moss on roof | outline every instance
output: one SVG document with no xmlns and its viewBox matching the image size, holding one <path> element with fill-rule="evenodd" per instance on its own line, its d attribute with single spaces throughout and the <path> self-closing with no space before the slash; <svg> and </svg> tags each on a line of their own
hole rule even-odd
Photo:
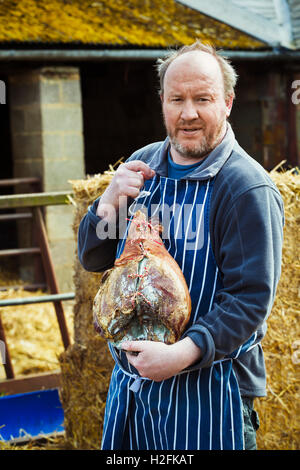
<svg viewBox="0 0 300 470">
<path fill-rule="evenodd" d="M 1 44 L 10 42 L 31 43 L 68 43 L 93 44 L 102 46 L 167 47 L 192 43 L 197 38 L 210 42 L 221 48 L 232 49 L 254 49 L 266 47 L 266 45 L 224 24 L 203 15 L 172 0 L 50 0 L 24 0 L 18 1 L 0 0 L 0 40 Z"/>
</svg>

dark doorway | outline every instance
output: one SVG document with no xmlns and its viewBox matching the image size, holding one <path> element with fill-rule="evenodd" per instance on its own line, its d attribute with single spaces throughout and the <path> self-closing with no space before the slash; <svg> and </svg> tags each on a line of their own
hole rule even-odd
<svg viewBox="0 0 300 470">
<path fill-rule="evenodd" d="M 0 79 L 5 85 L 1 90 L 5 89 L 5 98 L 4 103 L 0 105 L 0 129 L 1 157 L 0 180 L 5 180 L 13 178 L 13 163 L 11 147 L 10 121 L 9 104 L 9 88 L 8 76 L 0 74 Z M 12 220 L 13 221 L 0 221 L 0 249 L 6 249 L 15 248 L 18 246 L 18 242 L 16 222 Z M 18 263 L 15 257 L 0 257 L 0 276 L 2 271 L 11 271 L 15 272 L 17 269 Z M 14 190 L 12 186 L 0 186 L 0 194 L 1 196 L 13 194 Z M 0 214 L 13 212 L 14 211 L 2 210 L 1 209 Z"/>
<path fill-rule="evenodd" d="M 160 100 L 158 94 L 158 82 L 153 62 L 138 62 L 105 62 L 93 65 L 82 65 L 81 70 L 82 98 L 85 142 L 85 162 L 87 174 L 101 173 L 109 168 L 109 164 L 114 164 L 121 158 L 127 159 L 134 151 L 152 142 L 165 139 L 165 133 L 161 111 Z"/>
</svg>

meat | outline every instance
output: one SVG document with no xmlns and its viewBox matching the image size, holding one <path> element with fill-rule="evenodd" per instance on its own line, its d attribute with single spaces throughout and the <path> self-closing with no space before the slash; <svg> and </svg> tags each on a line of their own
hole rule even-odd
<svg viewBox="0 0 300 470">
<path fill-rule="evenodd" d="M 143 212 L 137 211 L 131 223 L 128 235 L 122 255 L 115 262 L 114 267 L 103 274 L 98 292 L 94 300 L 93 312 L 95 329 L 115 346 L 119 348 L 123 340 L 147 340 L 160 341 L 171 344 L 177 341 L 182 334 L 189 319 L 191 310 L 191 301 L 186 281 L 180 268 L 174 259 L 165 248 L 160 237 L 161 225 L 148 222 L 147 217 Z"/>
</svg>

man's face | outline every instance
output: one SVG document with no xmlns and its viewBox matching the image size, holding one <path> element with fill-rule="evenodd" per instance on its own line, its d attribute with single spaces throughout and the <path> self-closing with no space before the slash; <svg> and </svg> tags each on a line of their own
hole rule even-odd
<svg viewBox="0 0 300 470">
<path fill-rule="evenodd" d="M 165 124 L 171 143 L 171 152 L 173 159 L 176 163 L 185 164 L 194 163 L 200 160 L 219 144 L 226 132 L 226 120 L 230 113 L 232 104 L 232 98 L 225 100 L 222 74 L 218 63 L 210 54 L 200 51 L 192 51 L 184 54 L 175 59 L 169 66 L 165 75 L 164 84 L 164 93 L 161 98 Z"/>
</svg>

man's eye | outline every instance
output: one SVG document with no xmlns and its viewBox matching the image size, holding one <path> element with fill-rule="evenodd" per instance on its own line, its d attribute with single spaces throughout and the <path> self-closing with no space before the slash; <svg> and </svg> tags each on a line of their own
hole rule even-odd
<svg viewBox="0 0 300 470">
<path fill-rule="evenodd" d="M 175 102 L 181 102 L 182 100 L 182 98 L 176 97 L 177 98 L 173 98 L 172 101 Z"/>
</svg>

